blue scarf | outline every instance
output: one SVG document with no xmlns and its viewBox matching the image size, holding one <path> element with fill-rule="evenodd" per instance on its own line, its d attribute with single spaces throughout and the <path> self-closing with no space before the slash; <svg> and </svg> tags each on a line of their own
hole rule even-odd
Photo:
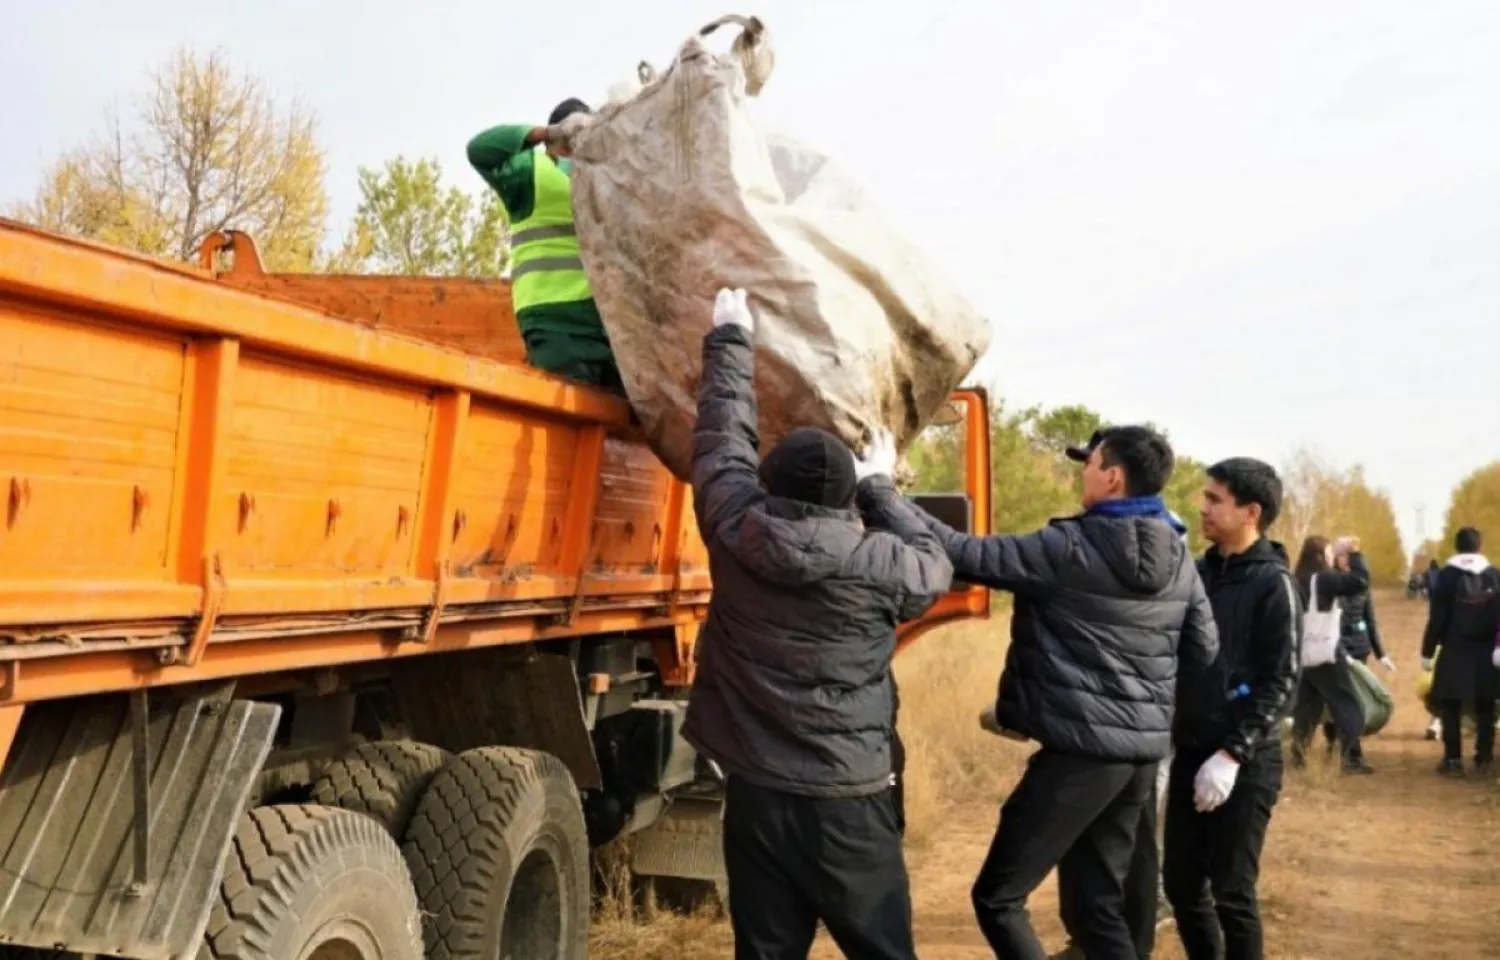
<svg viewBox="0 0 1500 960">
<path fill-rule="evenodd" d="M 1187 533 L 1187 528 L 1177 516 L 1168 510 L 1160 497 L 1153 495 L 1140 497 L 1130 497 L 1099 502 L 1088 509 L 1086 515 L 1120 518 L 1139 517 L 1155 517 L 1166 523 L 1179 535 Z"/>
</svg>

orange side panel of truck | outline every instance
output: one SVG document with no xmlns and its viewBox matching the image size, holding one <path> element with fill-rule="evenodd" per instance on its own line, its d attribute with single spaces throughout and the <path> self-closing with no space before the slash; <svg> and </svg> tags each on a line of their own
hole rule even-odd
<svg viewBox="0 0 1500 960">
<path fill-rule="evenodd" d="M 694 523 L 690 492 L 658 462 L 632 429 L 626 403 L 525 367 L 504 283 L 466 280 L 265 275 L 242 237 L 218 238 L 237 255 L 226 274 L 153 260 L 0 222 L 0 760 L 24 702 L 168 684 L 330 667 L 478 646 L 619 631 L 654 630 L 663 673 L 674 684 L 690 683 L 692 642 L 710 596 L 706 554 Z M 975 589 L 947 597 L 926 623 L 985 613 L 988 595 Z M 989 510 L 981 484 L 973 511 L 982 524 Z"/>
</svg>

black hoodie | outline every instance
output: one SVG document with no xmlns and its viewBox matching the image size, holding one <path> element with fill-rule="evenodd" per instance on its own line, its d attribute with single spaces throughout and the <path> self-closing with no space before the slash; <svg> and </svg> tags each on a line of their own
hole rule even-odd
<svg viewBox="0 0 1500 960">
<path fill-rule="evenodd" d="M 1246 551 L 1226 558 L 1213 547 L 1199 565 L 1218 629 L 1224 678 L 1194 700 L 1204 711 L 1181 717 L 1178 733 L 1180 747 L 1196 755 L 1206 755 L 1222 749 L 1241 762 L 1248 762 L 1264 747 L 1280 748 L 1277 724 L 1287 715 L 1299 678 L 1302 604 L 1282 546 L 1263 537 Z"/>
<path fill-rule="evenodd" d="M 928 525 L 943 541 L 957 578 L 1016 594 L 1011 641 L 999 687 L 995 718 L 1001 726 L 1061 752 L 1115 761 L 1155 761 L 1169 754 L 1177 691 L 1179 659 L 1187 672 L 1206 673 L 1217 658 L 1217 644 L 1211 609 L 1187 548 L 1169 524 L 1158 518 L 1087 515 L 1058 520 L 1030 536 L 964 536 L 928 517 Z"/>
</svg>

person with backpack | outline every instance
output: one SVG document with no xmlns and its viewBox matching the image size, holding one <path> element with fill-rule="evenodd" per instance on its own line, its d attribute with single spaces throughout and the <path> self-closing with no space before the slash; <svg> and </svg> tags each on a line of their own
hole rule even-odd
<svg viewBox="0 0 1500 960">
<path fill-rule="evenodd" d="M 1445 776 L 1463 777 L 1462 744 L 1462 720 L 1465 704 L 1472 704 L 1477 725 L 1474 764 L 1476 774 L 1493 774 L 1496 700 L 1500 695 L 1500 654 L 1496 653 L 1497 634 L 1500 630 L 1500 574 L 1481 553 L 1482 534 L 1472 526 L 1458 530 L 1454 543 L 1457 552 L 1436 577 L 1422 649 L 1422 670 L 1434 672 L 1429 698 L 1439 705 L 1444 755 L 1438 772 Z"/>
<path fill-rule="evenodd" d="M 1340 600 L 1369 592 L 1369 570 L 1359 548 L 1358 538 L 1348 537 L 1333 543 L 1321 536 L 1309 536 L 1304 542 L 1295 571 L 1299 593 L 1305 608 L 1302 670 L 1293 717 L 1292 746 L 1294 766 L 1305 765 L 1306 749 L 1326 708 L 1332 714 L 1341 756 L 1341 771 L 1346 774 L 1370 774 L 1374 771 L 1364 760 L 1361 741 L 1364 729 L 1364 719 L 1342 642 Z M 1336 553 L 1348 554 L 1349 573 L 1342 573 L 1333 566 Z"/>
</svg>

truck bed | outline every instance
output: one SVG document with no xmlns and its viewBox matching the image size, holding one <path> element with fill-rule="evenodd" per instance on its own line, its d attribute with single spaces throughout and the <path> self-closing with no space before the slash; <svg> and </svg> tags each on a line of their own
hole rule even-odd
<svg viewBox="0 0 1500 960">
<path fill-rule="evenodd" d="M 232 249 L 235 266 L 218 274 L 0 223 L 0 703 L 347 663 L 498 643 L 645 629 L 676 635 L 671 676 L 684 684 L 711 584 L 688 493 L 639 439 L 623 401 L 525 367 L 504 284 L 467 280 L 264 275 L 246 238 L 227 234 L 205 248 L 206 265 Z M 988 597 L 970 590 L 947 599 L 929 621 L 983 614 Z"/>
<path fill-rule="evenodd" d="M 0 533 L 0 652 L 8 683 L 55 696 L 56 657 L 153 647 L 165 665 L 196 666 L 209 644 L 243 642 L 235 660 L 267 654 L 264 639 L 346 632 L 343 658 L 398 654 L 403 647 L 475 643 L 471 630 L 438 637 L 437 626 L 480 620 L 492 631 L 513 613 L 518 637 L 693 622 L 708 594 L 706 559 L 685 490 L 631 432 L 626 403 L 520 366 L 353 322 L 216 281 L 208 274 L 3 223 L 0 234 L 0 487 L 6 510 Z M 405 638 L 395 643 L 372 636 L 377 628 Z M 378 649 L 360 648 L 357 636 L 378 640 Z"/>
</svg>

